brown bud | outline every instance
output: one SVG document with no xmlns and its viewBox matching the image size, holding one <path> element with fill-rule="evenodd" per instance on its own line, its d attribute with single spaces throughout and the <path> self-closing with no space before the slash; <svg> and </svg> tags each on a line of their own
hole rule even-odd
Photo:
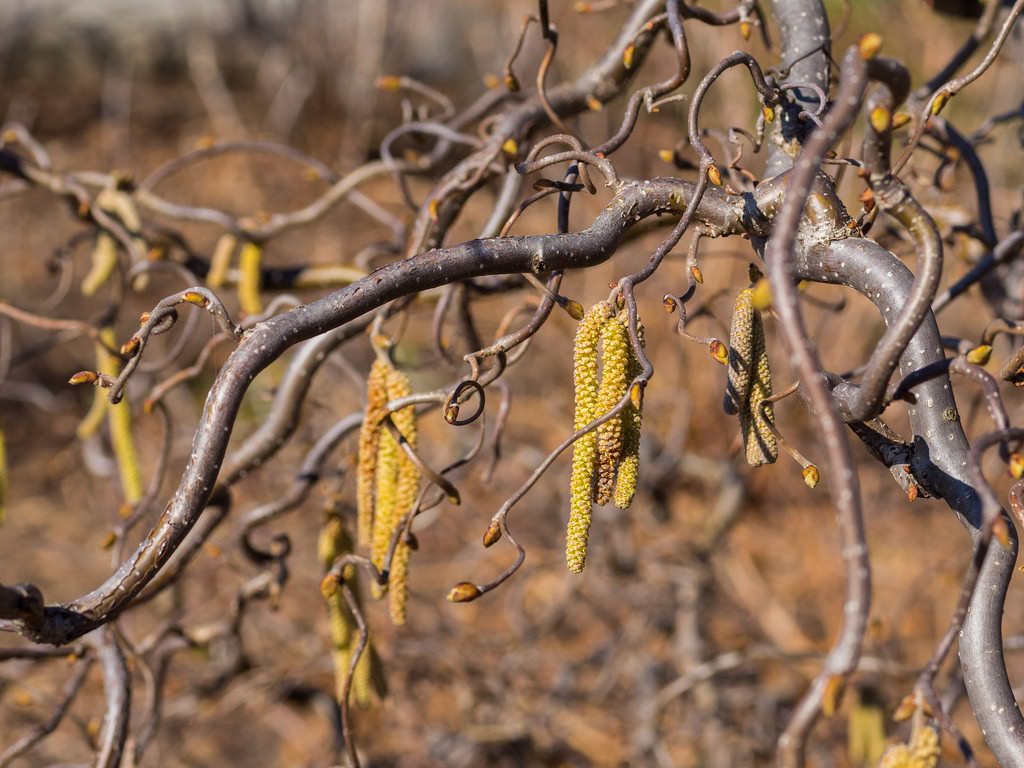
<svg viewBox="0 0 1024 768">
<path fill-rule="evenodd" d="M 623 52 L 623 65 L 626 69 L 630 69 L 634 66 L 635 52 L 635 45 L 631 42 L 626 47 Z"/>
<path fill-rule="evenodd" d="M 204 295 L 194 291 L 185 291 L 180 297 L 182 301 L 193 304 L 202 308 L 208 307 L 209 301 Z"/>
<path fill-rule="evenodd" d="M 723 182 L 722 181 L 721 173 L 716 165 L 710 164 L 707 170 L 707 176 L 710 182 L 716 186 L 722 186 Z"/>
<path fill-rule="evenodd" d="M 937 115 L 940 113 L 947 103 L 952 94 L 947 91 L 941 91 L 936 96 L 932 104 L 931 111 L 933 115 Z"/>
<path fill-rule="evenodd" d="M 1009 550 L 1011 546 L 1011 541 L 1006 519 L 1002 514 L 994 520 L 992 527 L 992 536 L 1005 549 Z"/>
<path fill-rule="evenodd" d="M 878 133 L 882 133 L 891 127 L 891 111 L 883 106 L 876 106 L 870 113 L 869 120 L 873 129 Z"/>
<path fill-rule="evenodd" d="M 483 537 L 483 546 L 486 548 L 491 546 L 497 542 L 501 537 L 502 534 L 500 524 L 493 519 Z"/>
<path fill-rule="evenodd" d="M 447 598 L 449 601 L 459 603 L 472 601 L 479 597 L 482 593 L 479 587 L 470 582 L 460 582 L 453 587 L 448 593 Z"/>
<path fill-rule="evenodd" d="M 987 364 L 990 358 L 992 350 L 992 346 L 983 344 L 976 347 L 967 352 L 966 357 L 967 361 L 976 365 L 983 366 Z"/>
<path fill-rule="evenodd" d="M 891 126 L 893 130 L 899 129 L 910 122 L 912 118 L 910 114 L 905 112 L 899 112 L 892 115 Z"/>
<path fill-rule="evenodd" d="M 740 33 L 744 40 L 749 40 L 751 35 L 752 28 L 752 24 L 748 21 L 740 21 Z"/>
<path fill-rule="evenodd" d="M 878 33 L 867 33 L 858 40 L 858 52 L 862 59 L 867 60 L 873 59 L 878 53 L 882 45 L 883 39 Z"/>
<path fill-rule="evenodd" d="M 574 320 L 579 321 L 583 319 L 585 312 L 581 303 L 574 300 L 566 300 L 562 307 Z"/>
<path fill-rule="evenodd" d="M 815 488 L 819 481 L 819 471 L 815 465 L 809 465 L 802 470 L 803 481 L 810 488 Z"/>
<path fill-rule="evenodd" d="M 897 708 L 893 716 L 894 722 L 901 722 L 910 718 L 917 709 L 917 694 L 911 693 L 903 698 Z"/>
<path fill-rule="evenodd" d="M 713 358 L 719 363 L 723 365 L 727 364 L 729 360 L 729 351 L 727 346 L 717 339 L 713 339 L 709 345 L 709 350 Z"/>
<path fill-rule="evenodd" d="M 339 584 L 339 580 L 333 573 L 327 573 L 320 583 L 320 591 L 324 598 L 329 598 L 338 592 Z"/>
<path fill-rule="evenodd" d="M 90 371 L 81 371 L 74 374 L 68 381 L 69 384 L 74 385 L 78 385 L 90 383 L 94 383 L 98 380 L 99 376 L 96 372 Z"/>
<path fill-rule="evenodd" d="M 842 696 L 845 685 L 845 678 L 841 675 L 831 675 L 827 681 L 823 692 L 821 705 L 822 709 L 822 714 L 826 717 L 830 717 L 834 715 Z"/>
<path fill-rule="evenodd" d="M 133 336 L 121 346 L 120 351 L 121 355 L 127 357 L 134 357 L 138 352 L 141 345 L 141 340 Z"/>
</svg>

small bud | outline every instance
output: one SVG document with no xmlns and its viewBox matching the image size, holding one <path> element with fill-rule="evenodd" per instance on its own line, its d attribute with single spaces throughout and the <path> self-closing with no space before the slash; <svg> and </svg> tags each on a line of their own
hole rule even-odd
<svg viewBox="0 0 1024 768">
<path fill-rule="evenodd" d="M 1011 476 L 1015 479 L 1021 479 L 1024 474 L 1024 456 L 1017 452 L 1011 454 L 1008 461 L 1008 469 Z"/>
<path fill-rule="evenodd" d="M 704 281 L 702 272 L 698 265 L 692 265 L 690 270 L 693 277 L 695 281 L 699 284 L 703 284 Z"/>
<path fill-rule="evenodd" d="M 818 468 L 814 465 L 809 465 L 802 470 L 803 480 L 808 487 L 812 489 L 816 487 L 820 478 Z"/>
<path fill-rule="evenodd" d="M 867 60 L 872 60 L 878 53 L 882 45 L 883 41 L 882 37 L 876 33 L 867 33 L 858 40 L 858 52 L 862 59 Z"/>
<path fill-rule="evenodd" d="M 460 603 L 473 601 L 482 594 L 481 589 L 471 582 L 460 582 L 453 587 L 447 595 L 447 599 L 452 602 Z"/>
<path fill-rule="evenodd" d="M 938 115 L 946 105 L 951 95 L 951 93 L 947 91 L 941 91 L 936 96 L 932 104 L 931 111 L 932 115 Z"/>
<path fill-rule="evenodd" d="M 338 578 L 331 573 L 327 573 L 320 583 L 320 591 L 324 598 L 329 598 L 338 592 L 339 584 Z"/>
<path fill-rule="evenodd" d="M 907 491 L 908 500 L 912 502 L 918 498 L 919 494 L 919 487 L 915 484 L 911 484 Z"/>
<path fill-rule="evenodd" d="M 589 110 L 595 112 L 599 112 L 603 110 L 604 106 L 601 101 L 591 95 L 586 98 L 586 103 Z"/>
<path fill-rule="evenodd" d="M 574 4 L 574 11 L 578 13 L 588 13 L 593 12 L 592 2 L 585 2 L 581 0 Z"/>
<path fill-rule="evenodd" d="M 713 358 L 719 363 L 723 365 L 727 365 L 729 358 L 729 354 L 728 347 L 720 341 L 716 339 L 710 342 L 709 346 L 709 350 Z"/>
<path fill-rule="evenodd" d="M 140 315 L 139 324 L 141 328 L 149 319 L 152 313 L 148 312 L 144 312 Z"/>
<path fill-rule="evenodd" d="M 581 303 L 574 300 L 566 300 L 562 307 L 570 317 L 577 321 L 581 321 L 584 317 L 585 311 Z"/>
<path fill-rule="evenodd" d="M 402 82 L 400 77 L 396 76 L 381 76 L 376 80 L 375 85 L 378 89 L 386 91 L 393 92 L 400 90 Z"/>
<path fill-rule="evenodd" d="M 199 293 L 194 291 L 185 291 L 180 297 L 182 301 L 193 304 L 202 308 L 209 306 L 209 301 L 206 297 Z"/>
<path fill-rule="evenodd" d="M 632 383 L 629 393 L 631 402 L 634 408 L 640 411 L 643 401 L 644 387 L 640 382 Z"/>
<path fill-rule="evenodd" d="M 869 187 L 856 199 L 861 202 L 865 211 L 869 212 L 873 209 L 875 204 L 873 192 Z"/>
<path fill-rule="evenodd" d="M 141 340 L 133 336 L 120 347 L 120 355 L 127 357 L 133 357 L 137 354 L 139 349 L 141 346 Z"/>
<path fill-rule="evenodd" d="M 490 90 L 494 90 L 499 86 L 501 82 L 497 76 L 492 73 L 489 73 L 483 76 L 483 82 L 486 88 Z"/>
<path fill-rule="evenodd" d="M 891 123 L 892 130 L 896 130 L 904 126 L 910 122 L 912 118 L 910 114 L 905 112 L 898 112 L 892 116 Z"/>
<path fill-rule="evenodd" d="M 626 69 L 630 69 L 634 66 L 635 50 L 635 45 L 631 42 L 626 47 L 623 52 L 623 56 L 622 58 L 623 64 Z"/>
<path fill-rule="evenodd" d="M 457 403 L 450 403 L 445 405 L 444 410 L 444 418 L 447 423 L 454 425 L 458 420 L 460 408 Z"/>
<path fill-rule="evenodd" d="M 887 130 L 891 127 L 891 111 L 883 106 L 878 106 L 870 111 L 869 120 L 872 127 L 877 133 L 881 133 Z"/>
<path fill-rule="evenodd" d="M 514 159 L 518 154 L 518 144 L 514 138 L 509 138 L 503 143 L 502 148 L 503 152 L 509 157 Z"/>
<path fill-rule="evenodd" d="M 513 73 L 509 72 L 504 76 L 504 84 L 506 89 L 510 92 L 515 93 L 520 90 L 520 85 L 518 80 Z"/>
<path fill-rule="evenodd" d="M 748 263 L 748 279 L 751 283 L 755 283 L 762 278 L 762 274 L 760 270 L 755 263 Z"/>
<path fill-rule="evenodd" d="M 438 221 L 439 217 L 440 199 L 435 197 L 431 199 L 428 205 L 428 211 L 432 221 L 436 223 Z"/>
<path fill-rule="evenodd" d="M 976 347 L 967 352 L 966 357 L 967 361 L 976 365 L 983 366 L 987 364 L 990 358 L 992 350 L 992 346 L 983 344 Z"/>
<path fill-rule="evenodd" d="M 666 163 L 673 163 L 675 155 L 674 151 L 667 149 L 659 150 L 658 155 L 661 160 Z"/>
<path fill-rule="evenodd" d="M 117 536 L 115 532 L 111 531 L 106 534 L 101 540 L 99 546 L 103 550 L 109 550 L 117 542 Z"/>
<path fill-rule="evenodd" d="M 825 717 L 830 717 L 835 714 L 843 693 L 845 680 L 843 675 L 831 675 L 827 681 L 823 692 L 821 705 L 822 713 Z"/>
<path fill-rule="evenodd" d="M 902 722 L 908 719 L 913 715 L 917 708 L 917 698 L 916 694 L 912 693 L 903 698 L 897 708 L 893 716 L 894 722 Z"/>
<path fill-rule="evenodd" d="M 751 35 L 752 28 L 752 24 L 748 21 L 740 21 L 740 33 L 744 40 L 749 40 Z"/>
<path fill-rule="evenodd" d="M 722 186 L 722 179 L 721 174 L 716 165 L 712 164 L 708 166 L 707 175 L 710 182 L 716 186 Z"/>
<path fill-rule="evenodd" d="M 994 520 L 992 527 L 992 537 L 1005 549 L 1009 550 L 1011 546 L 1010 536 L 1005 516 L 1001 515 Z"/>
<path fill-rule="evenodd" d="M 99 376 L 96 372 L 90 371 L 81 371 L 76 373 L 68 380 L 68 384 L 74 385 L 78 385 L 90 383 L 94 383 L 98 380 Z"/>
<path fill-rule="evenodd" d="M 486 549 L 496 543 L 502 536 L 500 525 L 497 521 L 492 520 L 488 528 L 483 537 L 483 545 Z"/>
<path fill-rule="evenodd" d="M 762 114 L 766 122 L 772 122 L 775 117 L 775 112 L 773 107 L 766 105 L 762 106 Z"/>
<path fill-rule="evenodd" d="M 665 308 L 666 312 L 671 313 L 677 309 L 677 301 L 675 297 L 670 295 L 665 295 L 663 298 L 663 304 Z"/>
</svg>

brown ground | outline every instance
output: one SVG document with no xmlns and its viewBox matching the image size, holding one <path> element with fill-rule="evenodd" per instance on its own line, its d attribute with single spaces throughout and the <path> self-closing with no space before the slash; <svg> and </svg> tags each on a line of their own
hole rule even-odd
<svg viewBox="0 0 1024 768">
<path fill-rule="evenodd" d="M 660 296 L 686 284 L 679 257 L 638 293 L 657 372 L 647 392 L 642 489 L 629 512 L 597 510 L 587 570 L 574 577 L 562 565 L 568 460 L 560 459 L 513 512 L 509 522 L 528 552 L 524 568 L 498 591 L 471 605 L 450 605 L 443 596 L 458 580 L 489 581 L 513 560 L 504 542 L 487 551 L 478 544 L 489 518 L 571 428 L 571 319 L 558 313 L 506 376 L 512 409 L 495 477 L 484 480 L 482 462 L 453 474 L 464 503 L 430 512 L 417 521 L 409 623 L 391 627 L 384 604 L 369 602 L 367 616 L 390 688 L 389 698 L 355 714 L 356 739 L 366 766 L 771 766 L 775 739 L 835 636 L 843 587 L 827 481 L 809 491 L 792 461 L 750 472 L 737 452 L 738 430 L 720 411 L 724 374 L 701 347 L 680 340 Z M 493 18 L 453 2 L 460 33 L 435 42 L 422 8 L 396 3 L 386 48 L 367 1 L 364 28 L 313 5 L 274 40 L 239 31 L 216 38 L 243 135 L 284 139 L 343 172 L 354 168 L 399 118 L 398 97 L 366 88 L 379 73 L 412 72 L 467 104 L 485 73 L 498 73 L 527 3 L 515 3 Z M 241 631 L 249 669 L 222 682 L 228 648 L 180 651 L 168 668 L 161 730 L 142 765 L 227 766 L 327 765 L 336 759 L 330 721 L 302 692 L 334 690 L 315 548 L 323 507 L 337 490 L 351 500 L 350 440 L 337 453 L 333 470 L 301 508 L 267 528 L 292 538 L 291 576 L 276 608 L 261 600 L 250 605 Z M 105 439 L 81 445 L 74 433 L 93 393 L 65 386 L 69 373 L 94 366 L 92 344 L 81 338 L 58 344 L 48 332 L 8 323 L 12 365 L 0 393 L 0 416 L 10 464 L 7 519 L 0 531 L 0 583 L 35 582 L 50 602 L 72 600 L 103 581 L 113 564 L 99 543 L 118 520 L 119 492 Z M 181 35 L 122 49 L 69 43 L 29 59 L 21 46 L 31 35 L 5 40 L 0 107 L 33 130 L 59 169 L 128 171 L 138 178 L 232 124 L 206 110 L 181 59 Z M 848 765 L 846 737 L 859 697 L 881 700 L 887 737 L 907 737 L 889 718 L 946 627 L 969 554 L 967 536 L 941 501 L 910 502 L 880 468 L 858 449 L 874 573 L 873 624 L 862 669 L 837 713 L 814 732 L 810 765 Z M 136 645 L 167 620 L 193 629 L 221 619 L 240 586 L 257 572 L 239 551 L 232 520 L 284 492 L 306 450 L 331 420 L 359 408 L 362 395 L 350 372 L 366 373 L 371 353 L 359 338 L 322 372 L 305 407 L 306 421 L 279 458 L 234 488 L 235 514 L 214 536 L 179 587 L 119 622 L 125 638 Z M 127 338 L 139 313 L 182 285 L 172 276 L 157 276 L 146 293 L 84 298 L 74 288 L 56 303 L 52 255 L 84 228 L 50 194 L 34 190 L 0 201 L 0 298 L 40 314 L 93 320 L 117 302 L 119 338 Z M 315 198 L 323 186 L 301 180 L 287 162 L 242 155 L 197 165 L 160 189 L 170 199 L 248 213 L 294 209 Z M 47 718 L 72 669 L 64 661 L 0 663 L 0 751 Z M 914 29 L 885 50 L 912 63 L 918 84 L 971 30 L 907 1 L 880 21 L 866 3 L 841 45 L 866 28 Z M 324 221 L 273 242 L 266 256 L 276 264 L 347 262 L 363 246 L 388 234 L 345 204 Z M 870 305 L 833 289 L 813 288 L 822 305 L 849 300 L 842 314 L 811 309 L 830 369 L 845 370 L 863 361 L 881 327 Z M 725 336 L 733 295 L 746 284 L 747 243 L 729 241 L 701 251 L 706 283 L 696 304 L 710 311 L 690 324 L 692 332 Z M 87 762 L 103 710 L 101 677 L 95 668 L 64 724 L 14 766 Z M 304 110 L 284 136 L 265 121 L 274 94 L 272 56 L 308 67 L 314 84 Z M 656 155 L 680 137 L 670 109 L 643 119 L 618 168 L 630 177 L 670 173 Z M 664 232 L 637 238 L 606 267 L 568 277 L 563 291 L 587 305 L 607 296 L 607 283 L 643 262 Z M 432 303 L 417 304 L 399 356 L 419 390 L 451 385 L 433 366 L 428 334 Z M 1012 135 L 983 150 L 997 195 L 997 225 L 1003 233 L 1018 199 L 1020 148 Z M 608 37 L 609 18 L 576 18 L 560 7 L 564 72 L 577 72 Z M 985 114 L 1014 106 L 1004 94 L 1020 73 L 1011 62 L 966 95 L 951 117 L 972 130 Z M 208 378 L 174 394 L 174 456 L 160 498 L 168 498 L 187 454 Z M 749 87 L 731 72 L 704 113 L 708 125 L 747 124 Z M 471 428 L 458 434 L 433 412 L 423 418 L 421 442 L 440 465 L 459 456 L 476 437 Z M 736 30 L 703 30 L 693 43 L 695 74 L 743 43 Z M 814 461 L 821 455 L 806 413 L 787 401 L 777 417 L 788 438 Z M 273 369 L 258 380 L 234 436 L 241 441 L 259 422 L 280 371 Z M 159 449 L 160 425 L 137 412 L 147 379 L 141 375 L 135 401 L 142 466 L 151 468 Z M 944 333 L 977 336 L 989 312 L 979 304 L 949 310 Z M 959 405 L 970 435 L 989 428 L 975 392 L 962 385 Z M 586 135 L 606 136 L 618 122 L 621 101 L 582 123 Z M 125 70 L 111 50 L 146 51 L 135 63 L 130 101 L 117 100 Z M 992 765 L 962 696 L 954 714 L 985 765 Z M 208 256 L 219 233 L 214 227 L 180 227 L 195 252 Z M 485 338 L 514 300 L 497 298 L 478 307 Z M 450 240 L 469 238 L 488 216 L 485 203 L 467 211 Z M 553 211 L 536 207 L 514 228 L 518 234 L 549 229 Z M 396 214 L 404 211 L 390 180 L 363 189 Z M 1024 631 L 1018 590 L 1011 590 L 1005 624 L 1009 636 Z M 141 721 L 149 683 L 136 668 L 136 716 Z M 578 206 L 573 226 L 583 227 L 604 198 Z M 88 245 L 71 252 L 76 280 L 86 271 Z M 791 381 L 782 354 L 775 354 L 777 387 Z M 195 332 L 197 349 L 214 330 L 204 315 Z M 1020 394 L 1007 390 L 1008 409 L 1019 423 Z M 965 191 L 938 201 L 947 206 L 970 205 Z M 962 262 L 950 258 L 946 283 L 965 271 Z M 1024 667 L 1011 656 L 1011 678 L 1022 679 Z M 893 428 L 905 426 L 905 416 L 891 408 Z M 721 665 L 708 683 L 703 664 Z M 780 351 L 769 321 L 769 348 Z M 25 645 L 7 635 L 3 647 Z"/>
</svg>

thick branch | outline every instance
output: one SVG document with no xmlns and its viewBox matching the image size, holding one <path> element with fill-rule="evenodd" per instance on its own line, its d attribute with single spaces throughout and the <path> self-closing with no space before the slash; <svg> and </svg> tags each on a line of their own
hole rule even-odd
<svg viewBox="0 0 1024 768">
<path fill-rule="evenodd" d="M 638 221 L 651 215 L 681 213 L 695 190 L 693 183 L 672 179 L 657 179 L 625 185 L 588 230 L 579 233 L 479 240 L 425 253 L 385 266 L 364 279 L 311 304 L 267 320 L 248 331 L 221 370 L 209 394 L 194 439 L 192 453 L 178 489 L 151 532 L 135 552 L 101 587 L 69 604 L 47 607 L 39 621 L 1 621 L 0 629 L 16 631 L 37 642 L 64 644 L 111 619 L 123 610 L 172 556 L 198 519 L 214 489 L 242 397 L 254 377 L 292 345 L 344 325 L 393 300 L 453 282 L 497 274 L 534 273 L 594 266 L 612 256 L 626 232 Z M 716 188 L 706 193 L 694 217 L 710 234 L 737 234 L 759 220 L 750 213 L 751 201 L 741 196 L 728 195 Z"/>
</svg>

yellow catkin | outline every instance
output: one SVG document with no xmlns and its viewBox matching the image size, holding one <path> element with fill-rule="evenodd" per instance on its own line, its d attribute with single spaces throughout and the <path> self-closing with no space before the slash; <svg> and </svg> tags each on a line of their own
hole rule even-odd
<svg viewBox="0 0 1024 768">
<path fill-rule="evenodd" d="M 374 508 L 371 543 L 371 560 L 378 569 L 382 569 L 395 525 L 395 508 L 398 480 L 398 466 L 400 449 L 397 442 L 389 431 L 384 429 L 380 434 L 378 441 Z M 380 596 L 380 591 L 375 589 L 375 596 Z"/>
<path fill-rule="evenodd" d="M 629 384 L 629 374 L 632 348 L 627 327 L 620 315 L 609 320 L 602 329 L 601 348 L 601 379 L 598 392 L 597 415 L 603 415 L 613 408 L 626 394 Z M 616 476 L 623 449 L 623 413 L 618 414 L 597 428 L 597 475 L 593 501 L 599 505 L 605 505 L 613 496 Z"/>
<path fill-rule="evenodd" d="M 108 232 L 100 230 L 96 235 L 91 257 L 90 269 L 83 279 L 80 285 L 81 293 L 85 296 L 92 296 L 109 280 L 117 266 L 118 243 Z"/>
<path fill-rule="evenodd" d="M 215 289 L 222 287 L 226 281 L 232 258 L 237 246 L 237 237 L 231 233 L 225 233 L 218 239 L 210 260 L 209 270 L 205 280 L 208 288 Z"/>
<path fill-rule="evenodd" d="M 361 547 L 371 547 L 374 498 L 378 445 L 381 428 L 380 421 L 381 409 L 387 404 L 387 395 L 386 384 L 389 366 L 383 359 L 375 358 L 367 380 L 367 401 L 359 437 L 356 475 L 357 519 L 357 539 Z"/>
<path fill-rule="evenodd" d="M 104 188 L 97 197 L 97 203 L 105 210 L 116 215 L 120 220 L 128 234 L 137 253 L 141 257 L 148 253 L 149 247 L 142 235 L 142 220 L 131 194 L 121 189 Z"/>
<path fill-rule="evenodd" d="M 638 482 L 640 441 L 642 422 L 642 400 L 639 407 L 632 402 L 625 408 L 622 414 L 623 434 L 621 456 L 617 472 L 614 501 L 617 508 L 626 509 L 631 505 Z M 627 374 L 627 381 L 631 382 L 643 371 L 640 363 L 630 345 L 629 367 Z M 642 347 L 646 344 L 643 325 L 638 322 L 638 337 Z"/>
<path fill-rule="evenodd" d="M 262 302 L 260 294 L 262 286 L 261 266 L 262 258 L 262 245 L 248 240 L 243 244 L 239 256 L 239 268 L 238 297 L 241 310 L 248 315 L 258 315 L 262 310 Z"/>
<path fill-rule="evenodd" d="M 421 476 L 420 468 L 399 448 L 392 529 L 392 533 L 413 509 L 418 495 Z M 409 545 L 400 538 L 393 555 L 388 585 L 390 613 L 394 624 L 400 625 L 405 623 L 408 594 L 408 571 L 410 552 Z M 418 433 L 414 406 L 409 406 L 395 412 L 391 417 L 396 427 L 411 447 L 416 449 Z M 387 394 L 389 401 L 408 396 L 412 392 L 407 374 L 397 369 L 390 369 L 387 379 Z"/>
<path fill-rule="evenodd" d="M 324 592 L 328 615 L 328 627 L 335 678 L 336 697 L 340 704 L 358 639 L 358 627 L 346 604 L 340 589 L 335 588 Z M 330 569 L 338 557 L 352 550 L 352 544 L 339 518 L 330 515 L 322 528 L 318 542 L 318 554 L 325 571 Z M 358 663 L 351 682 L 350 695 L 355 702 L 362 707 L 368 706 L 370 702 L 372 656 L 368 644 Z M 345 579 L 355 578 L 354 568 L 351 574 L 345 573 Z"/>
<path fill-rule="evenodd" d="M 126 398 L 119 403 L 111 406 L 107 409 L 108 423 L 112 448 L 118 468 L 125 502 L 133 505 L 141 499 L 143 491 L 139 460 L 132 428 L 131 412 Z"/>
<path fill-rule="evenodd" d="M 728 360 L 729 365 L 727 388 L 723 405 L 726 412 L 730 414 L 736 414 L 740 412 L 749 395 L 755 362 L 754 358 L 752 329 L 755 315 L 753 308 L 753 290 L 745 289 L 736 297 L 730 330 Z"/>
<path fill-rule="evenodd" d="M 129 503 L 136 503 L 142 496 L 141 472 L 131 425 L 131 417 L 127 397 L 115 406 L 108 402 L 105 388 L 95 387 L 94 398 L 89 410 L 76 429 L 76 434 L 80 440 L 94 435 L 106 416 L 113 451 L 118 468 L 125 500 Z M 98 372 L 115 378 L 120 372 L 122 364 L 118 356 L 110 353 L 104 345 L 115 347 L 115 334 L 113 328 L 108 327 L 101 330 L 99 339 L 102 343 L 96 346 L 96 359 Z"/>
<path fill-rule="evenodd" d="M 409 545 L 403 541 L 399 541 L 392 558 L 388 586 L 389 610 L 392 621 L 396 626 L 405 625 L 409 592 L 409 560 L 411 552 Z"/>
<path fill-rule="evenodd" d="M 748 425 L 744 432 L 745 447 L 748 464 L 753 467 L 774 463 L 778 457 L 777 439 L 769 424 L 775 424 L 772 403 L 765 404 L 762 415 L 761 403 L 772 395 L 772 387 L 770 365 L 768 359 L 763 326 L 759 315 L 755 315 L 753 325 L 755 368 L 747 405 L 740 420 L 746 421 Z"/>
<path fill-rule="evenodd" d="M 909 744 L 899 744 L 888 747 L 879 764 L 879 768 L 935 768 L 941 751 L 938 734 L 933 728 L 923 727 L 913 735 Z"/>
<path fill-rule="evenodd" d="M 597 449 L 597 436 L 592 430 L 574 443 L 570 484 L 570 512 L 566 540 L 566 559 L 568 568 L 573 572 L 579 572 L 584 568 L 592 509 L 593 478 Z M 609 302 L 600 302 L 587 311 L 577 330 L 574 342 L 574 392 L 575 400 L 574 429 L 578 430 L 592 421 L 596 417 L 598 394 L 598 347 L 602 329 L 614 312 Z"/>
<path fill-rule="evenodd" d="M 761 403 L 772 395 L 771 373 L 767 353 L 763 324 L 760 315 L 753 307 L 754 291 L 748 288 L 740 292 L 736 299 L 730 332 L 728 381 L 723 405 L 727 413 L 738 413 L 742 432 L 747 462 L 752 468 L 774 462 L 778 455 L 777 440 L 768 423 L 774 423 L 771 404 L 766 405 L 764 418 L 760 412 Z"/>
</svg>

